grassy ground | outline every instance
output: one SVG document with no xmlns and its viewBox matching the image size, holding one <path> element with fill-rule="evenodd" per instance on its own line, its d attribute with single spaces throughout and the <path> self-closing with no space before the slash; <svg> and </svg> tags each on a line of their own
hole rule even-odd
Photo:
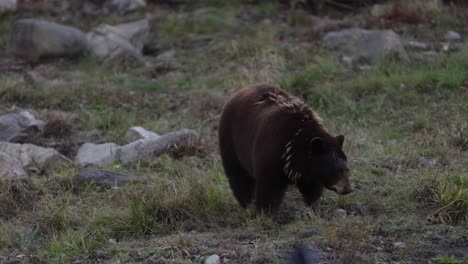
<svg viewBox="0 0 468 264">
<path fill-rule="evenodd" d="M 319 47 L 317 40 L 306 36 L 313 18 L 301 10 L 289 11 L 265 0 L 254 5 L 240 4 L 220 5 L 213 1 L 211 5 L 170 10 L 154 22 L 151 38 L 158 53 L 173 49 L 176 56 L 169 62 L 147 57 L 153 66 L 145 67 L 121 66 L 114 68 L 102 67 L 90 56 L 73 62 L 61 60 L 33 69 L 49 79 L 61 78 L 71 71 L 81 71 L 87 76 L 82 83 L 71 81 L 60 87 L 48 85 L 30 87 L 19 74 L 0 74 L 0 111 L 15 105 L 38 110 L 42 117 L 68 128 L 59 132 L 52 130 L 40 145 L 56 144 L 64 154 L 73 157 L 79 144 L 85 141 L 125 143 L 124 133 L 130 126 L 141 125 L 160 134 L 185 127 L 203 131 L 204 149 L 195 155 L 179 158 L 164 156 L 149 164 L 113 165 L 107 169 L 149 177 L 150 184 L 127 186 L 115 189 L 101 189 L 93 185 L 77 188 L 70 181 L 77 169 L 47 171 L 32 176 L 30 184 L 21 185 L 4 182 L 0 183 L 0 263 L 200 263 L 211 254 L 219 254 L 225 263 L 284 263 L 286 253 L 294 247 L 305 244 L 315 244 L 329 263 L 467 263 L 468 233 L 468 47 L 449 53 L 438 63 L 398 62 L 389 58 L 367 71 L 353 69 L 341 63 L 338 55 Z M 345 150 L 351 161 L 352 179 L 358 191 L 342 198 L 328 191 L 323 199 L 320 218 L 303 206 L 298 190 L 291 188 L 287 194 L 279 215 L 273 219 L 255 216 L 252 210 L 242 211 L 233 198 L 223 172 L 217 150 L 217 119 L 209 120 L 219 113 L 226 97 L 239 88 L 258 82 L 274 83 L 307 101 L 323 118 L 325 126 L 334 134 L 345 133 Z M 431 26 L 395 24 L 394 28 L 405 36 L 428 41 L 442 39 L 446 27 L 463 33 L 463 12 L 443 9 Z M 0 22 L 0 47 L 6 47 L 10 25 L 16 18 L 29 15 L 20 13 L 6 15 Z M 364 14 L 348 14 L 347 20 L 361 22 Z M 99 20 L 114 22 L 131 18 L 110 16 Z M 86 28 L 91 27 L 78 21 L 70 23 Z M 336 211 L 341 208 L 347 211 L 346 216 Z"/>
</svg>

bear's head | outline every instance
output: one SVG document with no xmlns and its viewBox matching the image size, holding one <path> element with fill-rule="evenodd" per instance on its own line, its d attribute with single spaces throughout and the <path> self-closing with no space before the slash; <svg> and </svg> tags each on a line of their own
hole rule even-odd
<svg viewBox="0 0 468 264">
<path fill-rule="evenodd" d="M 308 155 L 310 159 L 310 167 L 311 173 L 317 177 L 325 188 L 332 190 L 339 194 L 347 194 L 354 191 L 349 179 L 349 170 L 346 156 L 342 149 L 344 138 L 342 134 L 333 138 L 326 138 L 316 137 L 309 141 L 308 150 Z"/>
<path fill-rule="evenodd" d="M 304 187 L 309 186 L 314 186 L 318 184 L 339 194 L 347 194 L 353 192 L 353 187 L 350 182 L 349 177 L 349 170 L 346 156 L 342 149 L 345 137 L 341 135 L 334 137 L 327 133 L 319 134 L 319 136 L 308 136 L 316 134 L 306 128 L 301 130 L 296 134 L 295 138 L 287 148 L 292 154 L 286 164 L 285 169 L 290 180 Z"/>
</svg>

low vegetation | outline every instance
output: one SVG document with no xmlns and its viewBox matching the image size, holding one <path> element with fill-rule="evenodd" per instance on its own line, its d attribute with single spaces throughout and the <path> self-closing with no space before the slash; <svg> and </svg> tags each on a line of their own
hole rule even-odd
<svg viewBox="0 0 468 264">
<path fill-rule="evenodd" d="M 86 141 L 126 143 L 124 135 L 129 126 L 139 125 L 161 134 L 185 127 L 202 131 L 203 148 L 193 155 L 182 157 L 163 156 L 151 162 L 126 165 L 112 164 L 106 169 L 146 177 L 150 182 L 105 190 L 92 184 L 82 187 L 74 186 L 71 179 L 78 169 L 52 170 L 32 175 L 29 183 L 0 182 L 0 263 L 97 263 L 202 263 L 210 254 L 218 254 L 225 263 L 285 263 L 286 253 L 296 246 L 314 244 L 328 263 L 468 263 L 468 225 L 468 48 L 466 44 L 457 50 L 444 53 L 442 59 L 433 63 L 398 61 L 390 57 L 366 70 L 350 67 L 334 52 L 320 47 L 319 41 L 306 38 L 312 14 L 303 10 L 289 10 L 271 1 L 243 1 L 223 6 L 214 1 L 211 5 L 182 7 L 164 10 L 168 13 L 152 28 L 151 37 L 158 53 L 175 50 L 174 58 L 164 64 L 153 57 L 146 57 L 152 65 L 144 67 L 122 66 L 114 68 L 101 66 L 92 56 L 73 61 L 59 59 L 33 68 L 49 79 L 60 79 L 63 73 L 74 71 L 84 72 L 86 78 L 58 87 L 46 84 L 32 87 L 19 72 L 0 73 L 0 108 L 2 112 L 14 105 L 39 111 L 42 118 L 50 121 L 46 131 L 47 141 L 62 142 L 61 152 L 73 159 L 78 145 Z M 277 216 L 272 219 L 255 215 L 253 208 L 243 211 L 235 202 L 223 172 L 217 148 L 217 118 L 225 98 L 237 89 L 258 82 L 274 83 L 302 98 L 319 113 L 332 134 L 343 133 L 346 137 L 344 148 L 350 160 L 351 178 L 357 189 L 356 193 L 341 197 L 327 191 L 322 200 L 322 212 L 318 216 L 304 206 L 296 189 L 291 187 Z M 431 36 L 427 41 L 443 40 L 443 35 L 431 35 L 431 26 L 395 22 L 394 29 L 418 37 Z M 447 20 L 451 29 L 468 35 L 461 22 L 468 17 L 446 8 L 436 18 L 435 26 Z M 0 20 L 0 48 L 6 46 L 10 26 L 14 19 L 31 14 L 9 14 Z M 346 15 L 359 22 L 362 18 L 359 12 Z M 108 24 L 126 19 L 107 16 Z M 144 15 L 137 12 L 127 16 Z"/>
</svg>

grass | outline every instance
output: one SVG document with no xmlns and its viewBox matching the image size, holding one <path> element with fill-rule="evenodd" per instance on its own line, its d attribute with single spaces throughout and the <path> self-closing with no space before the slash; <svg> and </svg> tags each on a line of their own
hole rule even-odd
<svg viewBox="0 0 468 264">
<path fill-rule="evenodd" d="M 161 134 L 182 128 L 202 129 L 204 146 L 201 152 L 185 157 L 162 156 L 152 162 L 125 165 L 112 164 L 105 169 L 143 176 L 150 180 L 147 184 L 134 184 L 112 189 L 101 189 L 92 184 L 78 188 L 71 180 L 78 169 L 49 170 L 40 175 L 32 175 L 29 184 L 0 181 L 0 260 L 49 263 L 92 262 L 112 263 L 117 262 L 202 263 L 207 256 L 217 254 L 231 263 L 285 263 L 287 254 L 292 248 L 306 244 L 314 244 L 328 263 L 413 262 L 466 263 L 467 193 L 467 159 L 468 95 L 466 91 L 468 51 L 466 47 L 444 55 L 438 63 L 401 62 L 388 58 L 366 71 L 357 70 L 341 63 L 339 55 L 323 50 L 313 41 L 299 36 L 308 29 L 309 14 L 301 10 L 287 10 L 269 1 L 223 5 L 218 1 L 210 1 L 203 6 L 190 5 L 167 11 L 151 32 L 159 53 L 172 49 L 176 53 L 167 70 L 158 71 L 156 58 L 146 57 L 153 66 L 104 68 L 93 58 L 85 57 L 75 61 L 55 61 L 33 69 L 48 79 L 61 79 L 66 72 L 79 71 L 87 77 L 79 82 L 66 82 L 63 86 L 43 85 L 32 87 L 15 74 L 0 75 L 0 110 L 4 111 L 14 105 L 37 110 L 43 119 L 50 120 L 46 142 L 114 142 L 126 145 L 125 132 L 130 126 L 139 125 Z M 241 211 L 232 195 L 221 165 L 217 144 L 217 120 L 213 119 L 221 110 L 225 98 L 239 88 L 257 82 L 273 83 L 302 98 L 317 111 L 332 134 L 345 133 L 345 148 L 352 171 L 351 179 L 358 191 L 348 196 L 340 196 L 328 191 L 324 192 L 320 217 L 304 206 L 300 195 L 292 186 L 288 191 L 278 215 L 274 219 L 255 215 L 253 207 Z M 442 13 L 433 26 L 437 32 L 449 28 L 462 32 L 457 17 Z M 18 16 L 9 12 L 0 23 L 0 47 L 6 42 L 10 23 Z M 137 13 L 118 18 L 102 16 L 97 22 L 86 22 L 84 27 L 92 27 L 94 23 L 123 21 L 136 17 Z M 425 26 L 404 25 L 399 28 L 405 34 L 417 31 L 423 35 L 432 29 Z M 72 159 L 76 150 L 70 145 L 67 153 Z M 349 14 L 348 20 L 358 19 L 359 14 Z"/>
</svg>

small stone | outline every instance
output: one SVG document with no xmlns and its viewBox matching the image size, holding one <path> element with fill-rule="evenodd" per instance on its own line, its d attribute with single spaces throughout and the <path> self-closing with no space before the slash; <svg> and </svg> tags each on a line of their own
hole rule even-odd
<svg viewBox="0 0 468 264">
<path fill-rule="evenodd" d="M 451 46 L 450 43 L 443 43 L 442 48 L 442 49 L 444 52 L 448 52 L 449 51 Z"/>
<path fill-rule="evenodd" d="M 406 243 L 402 242 L 394 242 L 393 245 L 398 248 L 405 248 L 406 247 Z"/>
<path fill-rule="evenodd" d="M 130 141 L 131 142 L 142 139 L 158 138 L 160 136 L 159 135 L 151 131 L 149 131 L 144 128 L 140 126 L 135 126 L 133 127 L 132 127 L 127 131 L 125 135 L 126 139 Z"/>
<path fill-rule="evenodd" d="M 408 43 L 407 41 L 407 46 L 411 48 L 416 49 L 427 50 L 429 47 L 429 45 L 425 43 L 417 41 L 409 41 Z"/>
<path fill-rule="evenodd" d="M 448 31 L 445 36 L 445 40 L 450 41 L 457 41 L 461 40 L 461 36 L 458 32 L 452 31 Z"/>
<path fill-rule="evenodd" d="M 346 217 L 347 215 L 347 211 L 343 209 L 340 208 L 340 209 L 335 210 L 335 214 L 340 217 Z"/>
<path fill-rule="evenodd" d="M 210 256 L 205 260 L 204 264 L 205 263 L 206 264 L 220 264 L 221 262 L 221 260 L 219 256 L 215 254 Z"/>
<path fill-rule="evenodd" d="M 352 65 L 353 63 L 353 58 L 349 56 L 343 56 L 341 59 L 344 63 L 348 65 Z"/>
<path fill-rule="evenodd" d="M 167 51 L 166 51 L 162 53 L 156 57 L 156 60 L 167 62 L 174 60 L 176 52 L 174 52 L 176 51 L 172 49 Z"/>
</svg>

